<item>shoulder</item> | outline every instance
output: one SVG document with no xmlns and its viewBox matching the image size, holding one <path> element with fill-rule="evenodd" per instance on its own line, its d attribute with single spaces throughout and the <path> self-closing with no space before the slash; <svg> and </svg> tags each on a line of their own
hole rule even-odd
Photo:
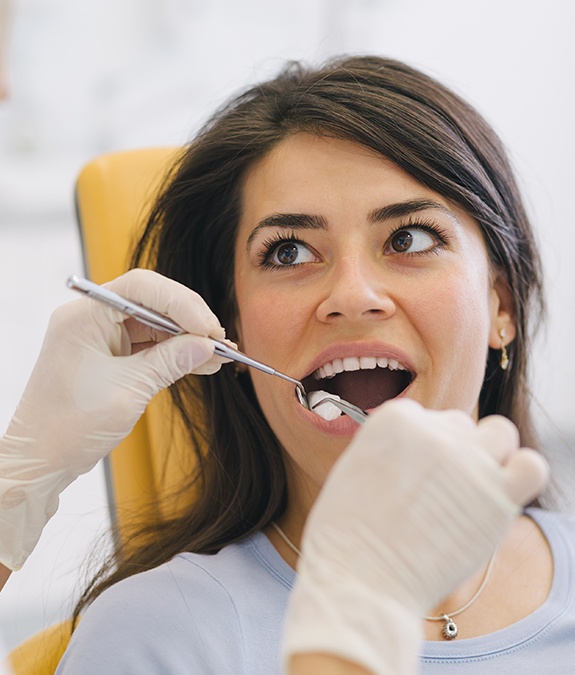
<svg viewBox="0 0 575 675">
<path fill-rule="evenodd" d="M 217 635 L 239 635 L 239 621 L 232 602 L 224 587 L 199 566 L 183 564 L 183 560 L 177 558 L 157 568 L 128 578 L 108 589 L 91 604 L 82 617 L 59 667 L 58 673 L 82 673 L 93 675 L 138 672 L 156 672 L 185 673 L 192 663 L 198 672 L 219 672 L 216 666 L 222 645 L 215 644 Z M 242 661 L 240 639 L 225 640 L 226 657 Z M 222 674 L 229 671 L 220 663 Z M 212 662 L 209 668 L 205 666 L 208 659 Z"/>
<path fill-rule="evenodd" d="M 161 566 L 125 579 L 104 592 L 86 611 L 74 635 L 62 663 L 62 673 L 74 672 L 81 667 L 84 673 L 138 672 L 137 663 L 146 670 L 153 662 L 170 672 L 189 672 L 190 664 L 194 664 L 198 672 L 241 672 L 238 664 L 245 662 L 246 633 L 253 628 L 250 617 L 256 616 L 256 623 L 272 616 L 283 615 L 290 585 L 289 575 L 271 555 L 271 565 L 267 555 L 267 538 L 260 534 L 224 548 L 216 555 L 181 554 Z M 84 664 L 86 659 L 99 663 L 97 669 L 87 671 Z"/>
<path fill-rule="evenodd" d="M 558 536 L 564 538 L 575 545 L 575 515 L 568 513 L 563 513 L 556 511 L 549 511 L 539 508 L 530 507 L 524 512 L 535 522 L 548 538 Z"/>
</svg>

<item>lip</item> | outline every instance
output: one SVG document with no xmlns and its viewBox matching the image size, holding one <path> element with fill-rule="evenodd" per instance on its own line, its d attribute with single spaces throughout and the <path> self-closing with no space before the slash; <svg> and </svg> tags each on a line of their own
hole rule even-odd
<svg viewBox="0 0 575 675">
<path fill-rule="evenodd" d="M 401 349 L 393 345 L 377 341 L 357 341 L 355 342 L 347 342 L 335 343 L 320 351 L 313 359 L 308 366 L 307 372 L 299 377 L 300 381 L 309 376 L 320 367 L 335 359 L 342 359 L 348 357 L 384 357 L 389 359 L 393 359 L 399 362 L 413 374 L 412 383 L 415 379 L 416 373 L 415 368 L 409 356 Z"/>
<path fill-rule="evenodd" d="M 401 363 L 412 375 L 411 383 L 395 398 L 399 399 L 408 395 L 417 377 L 416 370 L 410 357 L 400 348 L 380 341 L 372 340 L 370 341 L 359 341 L 334 343 L 317 353 L 307 367 L 308 369 L 305 375 L 300 377 L 300 381 L 309 376 L 323 365 L 338 358 L 367 356 L 393 359 Z M 303 407 L 294 395 L 295 404 L 299 409 L 299 413 L 302 417 L 302 423 L 310 424 L 318 430 L 329 435 L 341 437 L 351 436 L 359 429 L 360 425 L 348 416 L 344 414 L 333 420 L 325 420 L 315 413 Z M 365 410 L 368 414 L 376 408 Z"/>
</svg>

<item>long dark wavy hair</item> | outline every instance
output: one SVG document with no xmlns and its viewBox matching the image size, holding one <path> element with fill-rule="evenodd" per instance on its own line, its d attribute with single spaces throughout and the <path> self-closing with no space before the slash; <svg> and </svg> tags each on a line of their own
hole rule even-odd
<svg viewBox="0 0 575 675">
<path fill-rule="evenodd" d="M 460 206 L 476 220 L 483 233 L 492 269 L 504 279 L 512 293 L 517 335 L 508 348 L 510 363 L 507 372 L 498 367 L 499 354 L 490 348 L 479 405 L 479 417 L 494 413 L 506 415 L 518 426 L 523 444 L 538 447 L 529 408 L 530 396 L 526 378 L 530 327 L 544 311 L 540 261 L 530 226 L 506 153 L 496 134 L 473 108 L 437 81 L 398 61 L 383 58 L 358 56 L 336 59 L 315 70 L 290 63 L 276 78 L 253 87 L 221 108 L 180 155 L 154 204 L 133 257 L 133 266 L 149 267 L 198 291 L 230 331 L 237 313 L 234 289 L 234 248 L 241 207 L 243 181 L 248 169 L 290 134 L 305 132 L 349 140 L 363 145 L 389 159 L 426 186 Z M 197 471 L 190 481 L 197 495 L 192 508 L 178 518 L 149 525 L 140 533 L 143 544 L 118 549 L 83 594 L 75 615 L 110 585 L 132 574 L 155 567 L 184 550 L 210 554 L 256 530 L 260 530 L 282 514 L 287 500 L 285 471 L 280 446 L 261 411 L 248 374 L 235 377 L 232 367 L 225 367 L 213 377 L 185 377 L 171 388 L 171 396 L 185 423 L 191 448 L 197 453 Z M 197 409 L 205 410 L 205 422 L 197 424 Z"/>
</svg>

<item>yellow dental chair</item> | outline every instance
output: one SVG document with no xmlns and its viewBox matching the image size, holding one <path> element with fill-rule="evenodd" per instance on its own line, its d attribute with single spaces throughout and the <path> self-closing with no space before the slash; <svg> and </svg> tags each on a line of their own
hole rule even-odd
<svg viewBox="0 0 575 675">
<path fill-rule="evenodd" d="M 156 148 L 106 154 L 88 163 L 79 174 L 76 190 L 76 201 L 86 277 L 100 284 L 115 278 L 127 270 L 131 251 L 139 230 L 163 177 L 180 152 L 174 148 Z M 105 461 L 106 482 L 112 522 L 119 526 L 120 537 L 130 529 L 131 513 L 141 515 L 144 509 L 160 508 L 162 514 L 171 513 L 184 504 L 162 502 L 160 497 L 176 488 L 184 463 L 191 461 L 167 395 L 164 391 L 154 399 L 132 432 Z M 54 673 L 70 637 L 70 623 L 63 622 L 34 635 L 12 651 L 8 659 L 15 675 L 48 675 Z M 170 454 L 165 453 L 170 444 Z"/>
</svg>

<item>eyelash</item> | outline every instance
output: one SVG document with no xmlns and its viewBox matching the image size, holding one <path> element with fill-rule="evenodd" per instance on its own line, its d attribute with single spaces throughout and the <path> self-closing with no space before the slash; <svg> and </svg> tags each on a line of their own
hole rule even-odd
<svg viewBox="0 0 575 675">
<path fill-rule="evenodd" d="M 294 267 L 299 264 L 290 265 L 278 265 L 271 262 L 271 258 L 276 249 L 281 245 L 290 243 L 303 245 L 309 249 L 309 244 L 299 237 L 293 231 L 287 236 L 281 233 L 277 232 L 263 241 L 261 249 L 257 255 L 259 266 L 265 269 L 284 269 L 290 267 Z"/>
<path fill-rule="evenodd" d="M 388 235 L 385 245 L 386 248 L 395 234 L 404 230 L 411 229 L 418 229 L 428 233 L 434 237 L 438 242 L 433 248 L 422 251 L 410 252 L 395 252 L 395 255 L 408 256 L 412 257 L 417 256 L 427 255 L 432 253 L 437 254 L 449 245 L 450 238 L 445 230 L 432 220 L 410 218 L 407 222 L 398 224 Z M 292 265 L 278 265 L 271 262 L 271 258 L 276 249 L 281 245 L 290 243 L 303 245 L 309 249 L 309 244 L 299 237 L 293 231 L 287 236 L 279 232 L 273 234 L 262 242 L 261 249 L 257 255 L 258 265 L 265 269 L 283 269 L 291 267 L 295 267 L 303 263 L 296 263 Z"/>
<path fill-rule="evenodd" d="M 386 247 L 392 239 L 394 235 L 401 231 L 411 229 L 418 229 L 431 235 L 437 240 L 437 244 L 433 247 L 422 251 L 406 252 L 394 252 L 397 255 L 413 257 L 418 256 L 423 256 L 431 254 L 437 254 L 448 246 L 450 242 L 450 237 L 446 231 L 434 221 L 430 219 L 420 218 L 410 218 L 407 222 L 398 224 L 389 234 L 386 243 Z"/>
</svg>

